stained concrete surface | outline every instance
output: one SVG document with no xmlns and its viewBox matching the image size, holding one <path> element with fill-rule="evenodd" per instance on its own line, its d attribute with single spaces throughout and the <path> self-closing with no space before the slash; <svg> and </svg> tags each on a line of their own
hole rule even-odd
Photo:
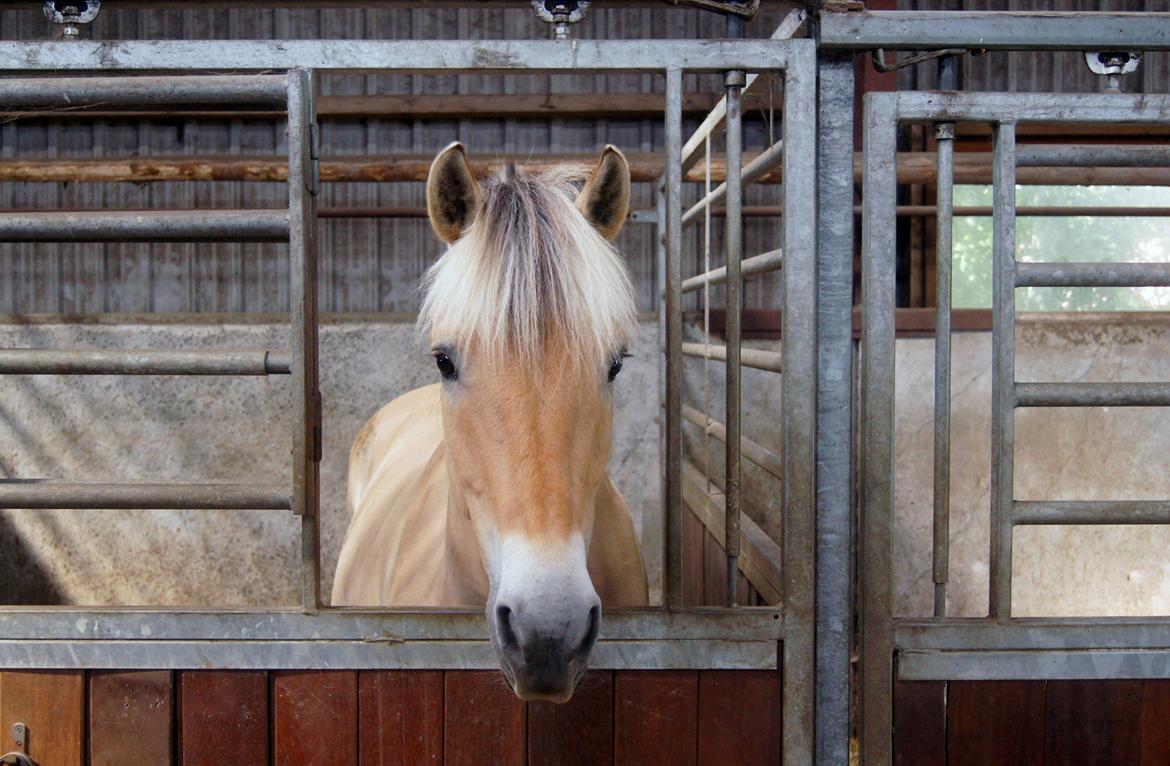
<svg viewBox="0 0 1170 766">
<path fill-rule="evenodd" d="M 287 481 L 290 473 L 290 382 L 287 377 L 247 378 L 62 376 L 7 376 L 0 391 L 0 476 L 98 481 Z M 273 606 L 299 603 L 299 522 L 287 512 L 0 510 L 0 603 L 241 606 Z M 321 470 L 323 592 L 328 595 L 346 525 L 345 474 L 349 445 L 363 422 L 393 397 L 437 378 L 431 358 L 420 345 L 413 324 L 390 321 L 325 322 L 321 328 L 321 382 L 324 404 L 324 454 Z M 644 325 L 616 386 L 615 440 L 610 470 L 633 510 L 653 582 L 659 579 L 661 535 L 653 525 L 659 514 L 656 325 Z M 218 324 L 201 320 L 189 322 L 140 321 L 126 324 L 0 324 L 0 347 L 217 348 L 281 347 L 287 345 L 287 327 L 269 323 Z"/>
</svg>

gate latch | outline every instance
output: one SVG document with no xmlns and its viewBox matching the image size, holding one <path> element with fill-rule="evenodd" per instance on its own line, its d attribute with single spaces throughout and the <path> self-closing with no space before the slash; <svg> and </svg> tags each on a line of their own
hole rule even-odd
<svg viewBox="0 0 1170 766">
<path fill-rule="evenodd" d="M 1107 91 L 1117 93 L 1120 89 L 1120 76 L 1136 71 L 1142 59 L 1142 53 L 1135 51 L 1085 51 L 1084 55 L 1086 64 L 1093 73 L 1107 77 Z"/>
<path fill-rule="evenodd" d="M 27 755 L 29 730 L 26 724 L 18 722 L 13 725 L 12 734 L 17 750 L 0 756 L 0 766 L 37 766 L 33 760 Z"/>
</svg>

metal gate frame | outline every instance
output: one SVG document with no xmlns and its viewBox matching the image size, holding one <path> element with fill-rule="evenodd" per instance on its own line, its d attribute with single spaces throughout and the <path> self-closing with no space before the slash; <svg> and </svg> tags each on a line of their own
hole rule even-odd
<svg viewBox="0 0 1170 766">
<path fill-rule="evenodd" d="M 210 78 L 196 101 L 226 98 L 237 88 L 252 94 L 249 83 L 281 83 L 269 96 L 289 100 L 290 213 L 264 213 L 265 236 L 289 238 L 292 259 L 293 351 L 228 356 L 186 352 L 111 354 L 29 351 L 0 353 L 0 373 L 203 374 L 294 372 L 293 490 L 214 485 L 149 487 L 0 483 L 0 507 L 249 508 L 291 509 L 302 514 L 302 606 L 269 610 L 0 608 L 0 668 L 495 668 L 483 614 L 475 611 L 335 609 L 320 605 L 317 462 L 320 450 L 316 358 L 315 128 L 312 100 L 314 72 L 640 72 L 666 75 L 667 182 L 665 187 L 667 339 L 667 484 L 667 608 L 608 612 L 592 664 L 611 669 L 712 668 L 783 669 L 784 759 L 789 764 L 811 763 L 813 756 L 813 563 L 815 442 L 815 45 L 811 40 L 719 41 L 220 41 L 0 43 L 0 74 L 28 76 L 39 72 L 170 73 L 174 76 L 0 80 L 0 101 L 38 106 L 150 99 L 186 104 L 195 70 L 289 73 Z M 680 256 L 683 73 L 723 72 L 731 84 L 748 71 L 784 75 L 783 150 L 771 153 L 786 177 L 783 297 L 791 312 L 783 354 L 785 399 L 784 601 L 769 608 L 683 609 L 678 601 L 681 422 L 677 383 L 681 369 Z M 107 212 L 65 223 L 51 215 L 0 219 L 0 240 L 59 235 L 69 241 L 137 237 L 152 241 L 213 239 L 248 235 L 221 212 L 123 217 Z M 730 135 L 739 136 L 738 109 L 726 111 Z M 739 193 L 738 166 L 730 171 L 728 187 Z M 729 256 L 733 270 L 742 254 L 737 245 Z M 727 527 L 733 530 L 736 517 L 728 507 Z"/>
</svg>

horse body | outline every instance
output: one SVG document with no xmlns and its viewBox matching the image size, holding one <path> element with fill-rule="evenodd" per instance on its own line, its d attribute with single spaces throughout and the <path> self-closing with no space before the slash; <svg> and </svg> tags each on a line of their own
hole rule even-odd
<svg viewBox="0 0 1170 766">
<path fill-rule="evenodd" d="M 440 386 L 436 384 L 410 391 L 387 404 L 364 425 L 355 440 L 349 457 L 348 496 L 351 517 L 334 581 L 332 603 L 336 606 L 423 606 L 482 607 L 488 598 L 489 584 L 466 504 L 450 483 L 442 426 Z M 640 552 L 627 506 L 608 476 L 595 497 L 593 531 L 588 556 L 588 572 L 604 606 L 639 606 L 647 604 L 647 588 Z"/>
<path fill-rule="evenodd" d="M 333 593 L 334 605 L 399 606 L 483 606 L 505 679 L 521 698 L 566 701 L 582 677 L 600 631 L 602 606 L 635 606 L 647 603 L 646 582 L 628 510 L 605 470 L 612 446 L 614 386 L 636 324 L 634 292 L 623 259 L 611 243 L 625 220 L 629 204 L 629 167 L 620 152 L 607 146 L 586 182 L 572 167 L 535 172 L 509 165 L 492 178 L 478 179 L 461 145 L 455 143 L 436 156 L 427 180 L 428 212 L 433 229 L 450 247 L 426 274 L 419 324 L 429 340 L 441 383 L 406 394 L 383 408 L 361 431 L 351 452 L 349 483 L 351 522 L 343 546 Z"/>
</svg>

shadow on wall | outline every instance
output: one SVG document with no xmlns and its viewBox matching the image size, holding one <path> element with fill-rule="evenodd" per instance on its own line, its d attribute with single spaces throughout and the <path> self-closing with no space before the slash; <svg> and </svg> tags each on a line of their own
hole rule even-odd
<svg viewBox="0 0 1170 766">
<path fill-rule="evenodd" d="M 43 567 L 15 529 L 10 519 L 0 513 L 0 549 L 5 552 L 0 558 L 0 604 L 13 605 L 61 605 L 65 603 L 64 595 L 54 582 L 48 571 Z"/>
</svg>

